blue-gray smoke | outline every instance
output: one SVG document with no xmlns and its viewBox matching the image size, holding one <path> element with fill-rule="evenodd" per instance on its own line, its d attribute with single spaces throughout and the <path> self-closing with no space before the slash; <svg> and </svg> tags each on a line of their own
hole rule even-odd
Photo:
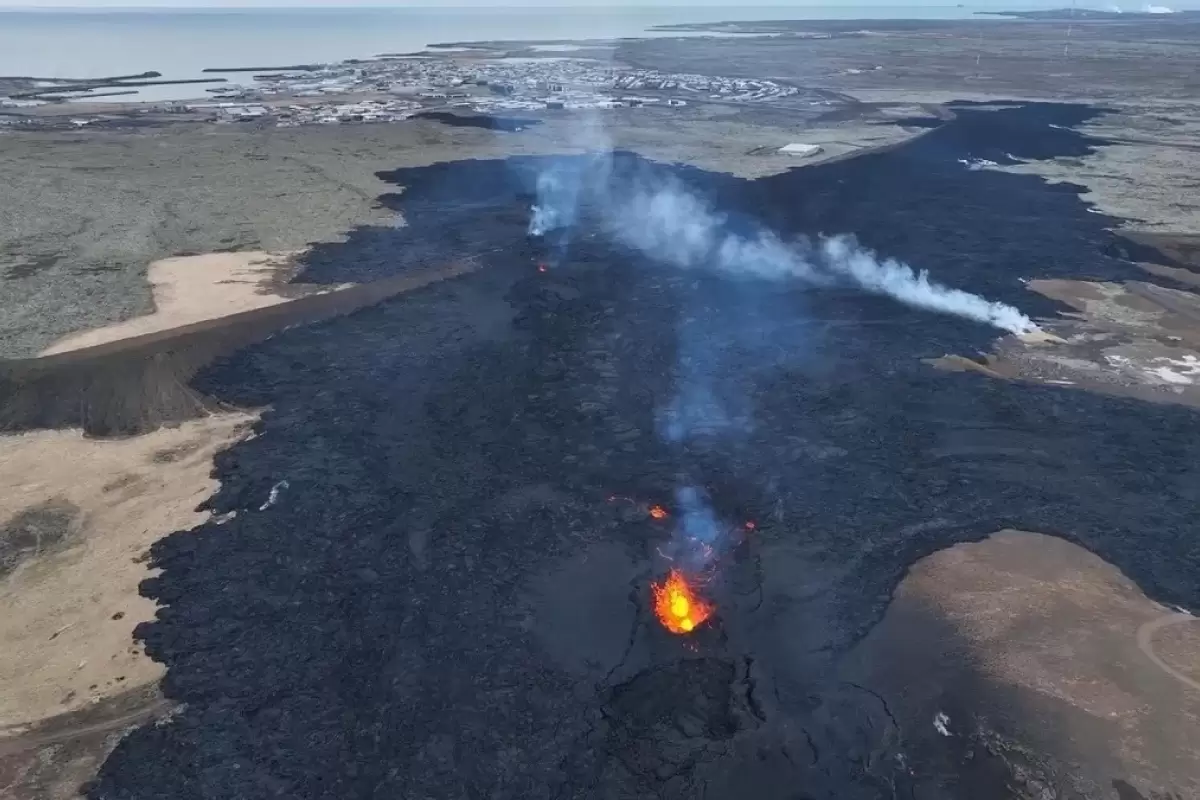
<svg viewBox="0 0 1200 800">
<path fill-rule="evenodd" d="M 888 296 L 908 306 L 971 319 L 1018 335 L 1035 331 L 1038 327 L 1016 308 L 937 283 L 925 272 L 893 259 L 880 259 L 848 235 L 822 237 L 816 247 L 802 248 L 788 245 L 772 232 L 760 227 L 748 233 L 731 231 L 726 217 L 676 180 L 639 181 L 630 186 L 613 186 L 605 158 L 593 157 L 576 170 L 563 166 L 548 174 L 534 210 L 529 232 L 539 235 L 575 223 L 580 202 L 585 195 L 598 210 L 606 230 L 616 240 L 656 260 L 684 269 L 702 269 L 739 277 L 798 282 L 807 285 L 850 284 L 870 293 Z"/>
<path fill-rule="evenodd" d="M 539 174 L 537 180 L 538 204 L 533 208 L 529 227 L 529 235 L 542 236 L 553 231 L 572 227 L 576 223 L 579 203 L 580 182 L 568 174 L 569 168 L 565 167 L 561 170 L 548 170 Z"/>
<path fill-rule="evenodd" d="M 739 325 L 747 321 L 738 312 L 744 307 L 737 297 L 730 297 L 728 306 L 703 305 L 696 297 L 683 297 L 683 303 L 692 303 L 677 323 L 677 352 L 675 372 L 676 394 L 658 413 L 658 431 L 664 440 L 673 444 L 681 444 L 692 439 L 748 432 L 753 428 L 748 399 L 736 373 L 740 368 L 737 350 L 744 337 Z"/>
<path fill-rule="evenodd" d="M 825 278 L 814 270 L 813 266 L 771 232 L 761 229 L 744 234 L 730 231 L 727 217 L 715 211 L 701 198 L 676 181 L 664 181 L 655 186 L 644 184 L 637 186 L 617 202 L 606 203 L 608 231 L 615 239 L 655 259 L 679 268 L 711 270 L 733 276 L 773 280 L 794 279 L 810 284 L 825 283 Z"/>
<path fill-rule="evenodd" d="M 542 237 L 554 233 L 552 241 L 556 261 L 561 261 L 566 255 L 586 195 L 594 195 L 609 183 L 611 164 L 611 145 L 596 112 L 590 111 L 580 115 L 570 134 L 570 146 L 584 154 L 555 159 L 548 168 L 539 173 L 536 180 L 537 201 L 533 208 L 528 228 L 528 235 Z"/>
<path fill-rule="evenodd" d="M 677 567 L 693 573 L 704 572 L 720 554 L 728 542 L 729 528 L 718 519 L 706 494 L 695 486 L 687 485 L 676 489 L 676 509 L 679 516 L 672 557 Z"/>
<path fill-rule="evenodd" d="M 678 182 L 666 182 L 654 187 L 639 186 L 619 203 L 608 204 L 609 232 L 620 241 L 656 259 L 681 268 L 709 269 L 734 276 L 773 280 L 789 280 L 811 285 L 848 283 L 873 294 L 886 295 L 906 305 L 975 320 L 1014 333 L 1029 333 L 1037 328 L 1031 320 L 1013 307 L 936 283 L 927 274 L 893 259 L 880 260 L 873 252 L 859 246 L 852 236 L 821 237 L 819 246 L 807 252 L 787 244 L 769 230 L 760 228 L 747 235 L 729 231 L 726 217 Z"/>
<path fill-rule="evenodd" d="M 555 232 L 560 243 L 568 242 L 585 203 L 610 238 L 656 261 L 681 269 L 694 269 L 759 282 L 788 282 L 808 286 L 850 284 L 870 293 L 888 296 L 906 305 L 967 318 L 1018 334 L 1037 330 L 1033 322 L 1015 308 L 933 282 L 926 273 L 892 259 L 880 259 L 849 236 L 822 237 L 815 245 L 805 242 L 795 247 L 759 225 L 733 227 L 727 217 L 675 179 L 643 178 L 625 183 L 614 182 L 611 159 L 603 150 L 588 157 L 564 163 L 538 177 L 538 197 L 528 231 L 534 236 Z M 675 395 L 659 412 L 659 435 L 676 445 L 703 437 L 741 435 L 752 428 L 749 399 L 741 388 L 743 375 L 729 373 L 742 367 L 729 351 L 754 323 L 756 308 L 739 307 L 732 287 L 720 303 L 686 310 L 680 321 Z M 707 568 L 728 540 L 706 494 L 690 484 L 677 489 L 676 502 L 681 516 L 672 547 L 679 565 L 696 572 Z M 589 144 L 602 144 L 597 127 L 584 129 Z"/>
</svg>

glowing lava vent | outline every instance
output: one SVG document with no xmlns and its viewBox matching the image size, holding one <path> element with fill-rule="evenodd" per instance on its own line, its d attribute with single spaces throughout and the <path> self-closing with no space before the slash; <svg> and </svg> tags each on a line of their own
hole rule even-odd
<svg viewBox="0 0 1200 800">
<path fill-rule="evenodd" d="M 656 616 L 663 626 L 675 634 L 688 634 L 710 617 L 714 610 L 713 606 L 699 597 L 679 570 L 672 569 L 663 583 L 654 582 L 651 586 L 654 597 L 654 608 Z"/>
</svg>

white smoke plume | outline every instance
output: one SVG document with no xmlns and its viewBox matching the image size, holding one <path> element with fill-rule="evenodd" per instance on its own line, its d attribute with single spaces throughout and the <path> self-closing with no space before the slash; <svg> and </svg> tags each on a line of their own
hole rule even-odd
<svg viewBox="0 0 1200 800">
<path fill-rule="evenodd" d="M 987 300 L 975 294 L 941 285 L 931 280 L 926 271 L 915 272 L 910 266 L 893 259 L 879 260 L 871 251 L 861 248 L 851 236 L 823 238 L 820 249 L 823 267 L 847 278 L 866 291 L 889 296 L 909 306 L 940 312 L 978 321 L 1017 334 L 1030 333 L 1038 328 L 1025 314 L 1004 303 Z"/>
<path fill-rule="evenodd" d="M 978 321 L 1015 334 L 1034 332 L 1038 327 L 1017 308 L 935 282 L 928 275 L 892 258 L 880 260 L 874 253 L 859 246 L 852 236 L 823 237 L 816 247 L 789 245 L 769 230 L 756 226 L 734 232 L 727 216 L 714 210 L 704 199 L 677 181 L 658 178 L 634 180 L 628 187 L 613 181 L 611 156 L 605 134 L 593 114 L 575 131 L 575 143 L 589 155 L 563 162 L 538 176 L 538 202 L 533 208 L 528 233 L 537 236 L 573 227 L 585 200 L 595 207 L 612 238 L 649 256 L 679 268 L 707 269 L 730 275 L 773 280 L 793 280 L 815 286 L 846 282 L 870 293 L 888 296 L 906 305 Z"/>
<path fill-rule="evenodd" d="M 611 142 L 595 110 L 582 113 L 570 129 L 570 147 L 587 155 L 581 157 L 564 159 L 538 175 L 536 185 L 537 201 L 531 210 L 531 218 L 528 230 L 529 235 L 541 237 L 551 232 L 570 228 L 576 223 L 585 191 L 593 191 L 607 183 L 611 164 Z"/>
<path fill-rule="evenodd" d="M 551 170 L 540 173 L 537 179 L 537 191 L 539 202 L 533 207 L 529 227 L 529 234 L 533 236 L 543 236 L 553 231 L 570 226 L 575 222 L 579 199 L 580 184 L 564 168 L 560 170 Z"/>
<path fill-rule="evenodd" d="M 874 253 L 859 246 L 852 236 L 825 237 L 811 254 L 785 243 L 774 233 L 760 228 L 745 236 L 727 230 L 727 217 L 714 211 L 704 200 L 677 183 L 664 185 L 652 190 L 640 189 L 622 202 L 605 204 L 612 209 L 609 224 L 614 238 L 652 257 L 682 268 L 705 268 L 728 274 L 775 280 L 789 279 L 822 286 L 842 280 L 874 294 L 886 295 L 909 306 L 964 317 L 1017 334 L 1034 331 L 1038 327 L 1025 315 L 1008 304 L 990 301 L 968 292 L 938 284 L 925 273 L 893 259 L 880 260 Z"/>
<path fill-rule="evenodd" d="M 822 282 L 821 276 L 814 272 L 811 265 L 769 231 L 759 230 L 749 237 L 737 235 L 726 230 L 727 218 L 711 209 L 702 199 L 678 185 L 668 185 L 653 191 L 639 190 L 631 197 L 615 205 L 608 220 L 612 233 L 617 240 L 654 258 L 681 268 L 708 268 L 730 274 L 772 279 L 797 278 L 812 283 Z"/>
</svg>

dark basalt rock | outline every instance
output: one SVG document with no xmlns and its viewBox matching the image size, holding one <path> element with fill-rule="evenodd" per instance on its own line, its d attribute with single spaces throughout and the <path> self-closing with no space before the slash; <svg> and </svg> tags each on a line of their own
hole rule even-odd
<svg viewBox="0 0 1200 800">
<path fill-rule="evenodd" d="M 216 362 L 193 382 L 205 398 L 268 408 L 256 436 L 216 458 L 221 489 L 208 506 L 237 517 L 165 538 L 152 551 L 160 575 L 142 588 L 164 608 L 137 633 L 167 669 L 163 692 L 184 707 L 167 722 L 137 730 L 122 741 L 89 791 L 92 798 L 425 797 L 551 798 L 700 796 L 677 768 L 724 741 L 703 772 L 710 797 L 737 797 L 734 781 L 716 781 L 728 756 L 744 774 L 776 776 L 756 797 L 878 798 L 907 780 L 898 737 L 935 736 L 928 720 L 892 720 L 882 700 L 788 658 L 791 641 L 833 663 L 878 620 L 906 566 L 928 553 L 1010 526 L 1062 535 L 1098 553 L 1162 601 L 1199 608 L 1194 538 L 1200 491 L 1195 459 L 1200 433 L 1195 412 L 1065 389 L 935 372 L 921 358 L 985 349 L 997 331 L 862 294 L 680 274 L 616 247 L 584 221 L 552 270 L 537 272 L 547 244 L 525 237 L 537 158 L 446 163 L 383 175 L 405 191 L 380 200 L 405 216 L 405 228 L 365 227 L 311 252 L 302 280 L 329 283 L 371 280 L 466 256 L 482 260 L 481 271 L 315 325 L 291 329 Z M 1020 159 L 1085 154 L 1094 143 L 1066 129 L 1099 111 L 1047 103 L 984 111 L 960 103 L 956 119 L 898 149 L 751 181 L 617 155 L 617 169 L 659 169 L 697 188 L 734 216 L 760 219 L 785 235 L 854 232 L 865 245 L 929 270 L 936 279 L 1047 316 L 1058 307 L 1024 290 L 1020 276 L 1121 280 L 1145 276 L 1112 251 L 1114 219 L 1088 212 L 1075 187 L 961 165 L 959 158 Z M 681 476 L 706 487 L 722 518 L 760 521 L 746 548 L 762 547 L 761 570 L 785 569 L 768 556 L 773 543 L 796 542 L 815 567 L 723 605 L 709 653 L 691 653 L 642 615 L 624 662 L 646 655 L 646 671 L 596 686 L 582 683 L 556 666 L 529 631 L 538 610 L 522 589 L 530 579 L 593 542 L 616 543 L 649 572 L 657 533 L 605 501 L 613 493 L 668 502 Z M 708 319 L 715 391 L 744 399 L 752 425 L 746 434 L 669 446 L 656 434 L 657 413 L 675 393 L 681 319 Z M 764 710 L 756 717 L 732 674 L 747 656 L 772 677 L 754 695 Z M 796 598 L 770 586 L 810 585 L 803 627 L 773 628 Z M 512 504 L 529 485 L 570 501 Z M 270 509 L 258 511 L 272 485 L 286 478 L 290 487 Z"/>
</svg>

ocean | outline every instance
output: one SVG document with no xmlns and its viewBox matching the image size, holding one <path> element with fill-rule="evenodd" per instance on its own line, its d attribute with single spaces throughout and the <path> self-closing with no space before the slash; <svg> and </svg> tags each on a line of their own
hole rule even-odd
<svg viewBox="0 0 1200 800">
<path fill-rule="evenodd" d="M 737 20 L 796 19 L 969 18 L 972 8 L 892 6 L 725 7 L 523 8 L 390 8 L 75 10 L 34 11 L 0 9 L 0 75 L 85 78 L 155 71 L 174 79 L 201 77 L 205 66 L 277 66 L 371 57 L 386 52 L 411 52 L 436 43 L 491 40 L 545 40 L 668 35 L 647 30 L 656 25 Z M 147 87 L 135 99 L 160 100 L 191 98 L 203 94 L 195 86 Z"/>
</svg>

